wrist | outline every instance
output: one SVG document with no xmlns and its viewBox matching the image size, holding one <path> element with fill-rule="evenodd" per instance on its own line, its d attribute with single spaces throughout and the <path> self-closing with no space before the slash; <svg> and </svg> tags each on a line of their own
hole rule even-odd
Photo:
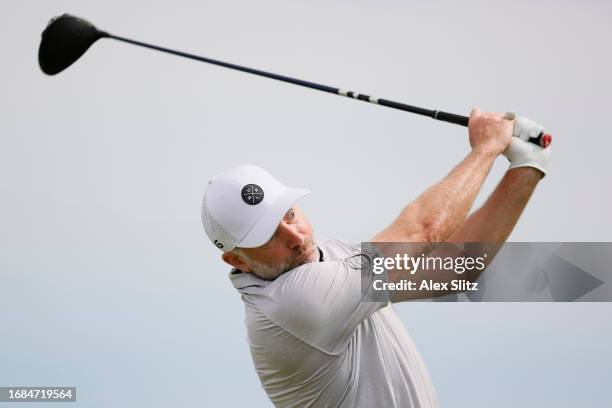
<svg viewBox="0 0 612 408">
<path fill-rule="evenodd" d="M 541 170 L 535 167 L 529 167 L 524 167 L 509 168 L 506 173 L 514 178 L 519 179 L 524 182 L 536 183 L 540 181 L 544 177 L 545 173 Z"/>
<path fill-rule="evenodd" d="M 500 154 L 502 153 L 498 151 L 498 150 L 488 146 L 474 146 L 473 148 L 472 146 L 471 154 L 472 154 L 481 158 L 486 159 L 494 159 Z"/>
</svg>

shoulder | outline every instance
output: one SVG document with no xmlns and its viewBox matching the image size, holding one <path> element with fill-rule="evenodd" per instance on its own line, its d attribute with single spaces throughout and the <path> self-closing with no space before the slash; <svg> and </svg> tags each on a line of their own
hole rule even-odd
<svg viewBox="0 0 612 408">
<path fill-rule="evenodd" d="M 359 324 L 370 314 L 382 307 L 385 303 L 364 301 L 363 297 L 362 274 L 364 266 L 368 266 L 368 257 L 359 252 L 347 258 L 330 261 L 305 264 L 279 277 L 268 287 L 270 296 L 274 299 L 265 311 L 270 320 L 290 333 L 309 344 L 330 353 L 337 353 L 344 349 L 345 344 L 352 335 Z"/>
<path fill-rule="evenodd" d="M 346 260 L 340 259 L 331 261 L 315 262 L 302 265 L 288 272 L 275 280 L 273 284 L 286 295 L 293 291 L 298 293 L 291 293 L 291 298 L 300 295 L 307 296 L 312 293 L 308 289 L 316 289 L 322 286 L 330 283 L 347 270 Z"/>
<path fill-rule="evenodd" d="M 360 248 L 359 244 L 352 243 L 342 239 L 322 237 L 317 237 L 317 246 L 322 250 L 325 260 L 332 260 L 343 259 L 359 252 Z"/>
<path fill-rule="evenodd" d="M 322 307 L 331 292 L 337 292 L 346 282 L 350 275 L 350 269 L 345 260 L 334 260 L 336 261 L 315 262 L 302 265 L 282 275 L 268 286 L 268 292 L 276 301 L 275 312 L 283 314 L 297 315 L 303 312 L 310 313 Z"/>
</svg>

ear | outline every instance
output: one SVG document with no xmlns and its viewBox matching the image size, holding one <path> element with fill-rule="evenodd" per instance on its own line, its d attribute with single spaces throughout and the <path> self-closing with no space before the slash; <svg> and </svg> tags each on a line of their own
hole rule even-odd
<svg viewBox="0 0 612 408">
<path fill-rule="evenodd" d="M 250 265 L 243 261 L 243 259 L 238 255 L 231 253 L 226 252 L 222 254 L 222 260 L 233 267 L 241 271 L 246 273 L 251 272 Z"/>
</svg>

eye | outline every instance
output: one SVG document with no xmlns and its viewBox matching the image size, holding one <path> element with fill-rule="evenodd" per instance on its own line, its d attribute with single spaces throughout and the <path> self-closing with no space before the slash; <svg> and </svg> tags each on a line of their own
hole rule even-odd
<svg viewBox="0 0 612 408">
<path fill-rule="evenodd" d="M 295 211 L 294 209 L 290 209 L 285 215 L 285 220 L 288 221 L 292 221 L 295 217 Z"/>
</svg>

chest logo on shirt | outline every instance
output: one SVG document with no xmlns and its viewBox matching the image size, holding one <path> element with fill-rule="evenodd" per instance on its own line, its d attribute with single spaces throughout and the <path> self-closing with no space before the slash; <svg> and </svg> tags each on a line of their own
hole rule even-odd
<svg viewBox="0 0 612 408">
<path fill-rule="evenodd" d="M 264 192 L 262 188 L 255 184 L 247 184 L 242 188 L 241 195 L 244 202 L 250 205 L 256 205 L 262 202 L 264 197 Z"/>
</svg>

